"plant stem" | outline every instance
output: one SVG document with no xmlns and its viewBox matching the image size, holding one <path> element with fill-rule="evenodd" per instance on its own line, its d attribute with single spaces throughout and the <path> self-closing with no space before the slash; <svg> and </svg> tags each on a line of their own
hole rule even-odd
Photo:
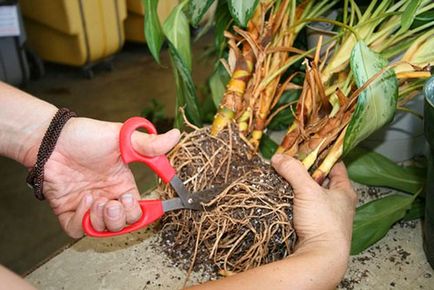
<svg viewBox="0 0 434 290">
<path fill-rule="evenodd" d="M 351 32 L 356 38 L 357 42 L 358 41 L 362 39 L 356 30 L 352 27 L 343 23 L 338 21 L 325 18 L 317 17 L 315 18 L 307 18 L 300 21 L 305 22 L 323 22 L 333 24 L 340 27 L 344 28 Z"/>
<path fill-rule="evenodd" d="M 324 180 L 336 162 L 339 160 L 343 153 L 343 143 L 346 131 L 347 127 L 349 126 L 345 127 L 332 147 L 326 157 L 320 165 L 314 172 L 312 175 L 312 177 L 318 184 L 322 184 Z"/>
</svg>

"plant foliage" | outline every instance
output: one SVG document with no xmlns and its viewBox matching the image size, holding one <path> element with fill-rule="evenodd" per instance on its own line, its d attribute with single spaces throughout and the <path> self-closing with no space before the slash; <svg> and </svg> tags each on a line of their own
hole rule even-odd
<svg viewBox="0 0 434 290">
<path fill-rule="evenodd" d="M 152 0 L 142 0 L 143 5 L 144 9 L 144 31 L 146 42 L 147 40 L 148 47 L 155 60 L 160 64 L 160 60 L 159 56 L 162 45 L 164 40 L 164 36 L 158 16 L 157 9 L 158 1 Z"/>
<path fill-rule="evenodd" d="M 344 155 L 346 154 L 358 144 L 372 133 L 386 124 L 393 118 L 395 112 L 398 95 L 398 84 L 395 73 L 390 69 L 382 74 L 362 91 L 358 97 L 357 105 L 347 130 L 344 142 Z M 353 73 L 356 84 L 360 88 L 372 77 L 386 67 L 388 62 L 377 53 L 373 52 L 366 44 L 360 41 L 356 45 L 351 54 L 351 69 Z"/>
<path fill-rule="evenodd" d="M 353 234 L 351 248 L 351 255 L 359 254 L 362 251 L 382 238 L 388 231 L 391 226 L 398 221 L 403 218 L 413 202 L 416 196 L 405 195 L 396 193 L 390 195 L 367 203 L 358 208 L 357 209 L 353 225 Z"/>
<path fill-rule="evenodd" d="M 242 27 L 246 27 L 248 22 L 252 16 L 259 1 L 260 0 L 228 0 L 229 10 L 232 16 L 236 23 Z"/>
<path fill-rule="evenodd" d="M 383 186 L 393 188 L 398 190 L 415 194 L 421 190 L 424 186 L 426 178 L 426 168 L 404 167 L 398 165 L 382 155 L 372 151 L 357 147 L 350 152 L 344 159 L 350 178 L 359 183 L 372 186 Z"/>
</svg>

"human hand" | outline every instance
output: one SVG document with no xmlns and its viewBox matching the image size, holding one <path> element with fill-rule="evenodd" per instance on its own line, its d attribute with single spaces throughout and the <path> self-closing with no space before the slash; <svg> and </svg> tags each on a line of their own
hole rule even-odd
<svg viewBox="0 0 434 290">
<path fill-rule="evenodd" d="M 341 280 L 347 268 L 351 238 L 353 217 L 357 198 L 348 178 L 344 165 L 340 163 L 335 165 L 329 176 L 330 180 L 328 188 L 321 187 L 313 180 L 300 161 L 287 156 L 277 154 L 272 159 L 272 164 L 278 173 L 288 180 L 294 189 L 293 219 L 298 238 L 295 252 L 286 258 L 216 281 L 196 286 L 191 289 L 267 289 L 271 284 L 273 289 L 307 289 L 311 290 L 334 289 Z"/>
<path fill-rule="evenodd" d="M 84 118 L 73 118 L 68 121 L 63 130 L 54 151 L 45 166 L 45 175 L 43 187 L 45 197 L 57 216 L 62 227 L 67 234 L 75 239 L 84 235 L 81 224 L 84 213 L 91 208 L 91 221 L 94 228 L 100 232 L 107 228 L 110 231 L 119 231 L 127 224 L 132 224 L 140 218 L 141 210 L 137 201 L 140 197 L 133 175 L 127 165 L 121 159 L 119 148 L 119 132 L 122 124 L 100 121 Z M 151 135 L 135 132 L 132 137 L 132 144 L 136 151 L 143 155 L 154 156 L 163 154 L 170 150 L 179 140 L 180 134 L 178 130 L 172 130 L 162 135 Z"/>
<path fill-rule="evenodd" d="M 353 219 L 357 200 L 357 196 L 351 185 L 346 172 L 345 165 L 341 162 L 337 163 L 332 170 L 329 175 L 330 180 L 327 188 L 322 187 L 313 180 L 301 162 L 293 158 L 284 155 L 276 154 L 272 159 L 272 164 L 278 173 L 288 180 L 294 191 L 294 203 L 293 208 L 294 222 L 294 226 L 298 236 L 298 243 L 296 247 L 296 251 L 308 251 L 311 249 L 321 249 L 336 256 L 336 261 L 340 261 L 344 264 L 342 268 L 345 269 L 349 253 L 351 241 Z"/>
</svg>

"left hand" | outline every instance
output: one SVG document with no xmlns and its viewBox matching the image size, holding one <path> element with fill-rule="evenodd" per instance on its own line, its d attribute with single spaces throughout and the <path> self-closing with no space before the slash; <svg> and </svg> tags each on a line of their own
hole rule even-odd
<svg viewBox="0 0 434 290">
<path fill-rule="evenodd" d="M 127 224 L 133 223 L 141 217 L 141 210 L 137 201 L 140 196 L 131 171 L 121 158 L 119 148 L 119 132 L 122 124 L 100 121 L 84 118 L 72 118 L 67 123 L 62 131 L 54 151 L 45 166 L 45 172 L 43 188 L 45 197 L 56 214 L 63 229 L 70 237 L 77 238 L 83 236 L 82 219 L 86 211 L 91 209 L 91 221 L 94 228 L 100 232 L 107 228 L 110 231 L 119 231 Z M 173 130 L 161 135 L 150 135 L 143 133 L 135 132 L 132 137 L 132 144 L 135 150 L 142 155 L 153 156 L 164 154 L 168 151 L 178 142 L 180 134 L 178 130 Z"/>
</svg>

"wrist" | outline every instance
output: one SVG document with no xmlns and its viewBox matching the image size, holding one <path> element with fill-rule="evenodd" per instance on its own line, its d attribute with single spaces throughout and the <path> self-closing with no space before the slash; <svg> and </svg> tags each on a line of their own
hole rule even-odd
<svg viewBox="0 0 434 290">
<path fill-rule="evenodd" d="M 350 243 L 345 239 L 340 239 L 336 238 L 335 240 L 329 240 L 327 239 L 303 242 L 296 245 L 296 248 L 293 256 L 314 257 L 318 266 L 324 266 L 324 269 L 329 269 L 331 264 L 333 271 L 326 275 L 331 282 L 338 284 L 342 279 L 347 269 L 350 253 Z"/>
<path fill-rule="evenodd" d="M 303 277 L 299 278 L 304 282 L 297 289 L 321 290 L 328 289 L 336 289 L 337 285 L 341 282 L 344 277 L 348 267 L 349 256 L 348 251 L 340 249 L 338 245 L 331 247 L 330 245 L 310 244 L 310 245 L 297 249 L 294 254 L 290 256 L 289 260 L 294 259 L 299 260 L 304 267 L 301 267 Z"/>
<path fill-rule="evenodd" d="M 50 106 L 45 109 L 43 113 L 39 115 L 35 121 L 35 125 L 31 126 L 28 128 L 21 130 L 21 135 L 19 139 L 20 143 L 17 145 L 16 160 L 28 168 L 32 167 L 35 163 L 37 158 L 38 150 L 42 141 L 43 137 L 45 133 L 48 128 L 51 121 L 58 109 L 54 106 Z"/>
<path fill-rule="evenodd" d="M 297 250 L 301 249 L 324 248 L 334 248 L 338 247 L 342 250 L 344 250 L 349 253 L 351 245 L 351 233 L 348 234 L 337 231 L 335 232 L 329 232 L 308 237 L 299 236 L 298 241 L 296 245 Z"/>
<path fill-rule="evenodd" d="M 56 113 L 50 122 L 48 128 L 44 134 L 43 138 L 38 150 L 36 161 L 35 165 L 31 169 L 28 175 L 26 180 L 29 185 L 33 188 L 36 199 L 42 200 L 45 198 L 43 192 L 43 187 L 45 172 L 45 164 L 50 158 L 55 148 L 63 128 L 70 118 L 75 117 L 76 114 L 65 108 L 60 108 Z M 27 154 L 33 157 L 36 154 Z"/>
</svg>

